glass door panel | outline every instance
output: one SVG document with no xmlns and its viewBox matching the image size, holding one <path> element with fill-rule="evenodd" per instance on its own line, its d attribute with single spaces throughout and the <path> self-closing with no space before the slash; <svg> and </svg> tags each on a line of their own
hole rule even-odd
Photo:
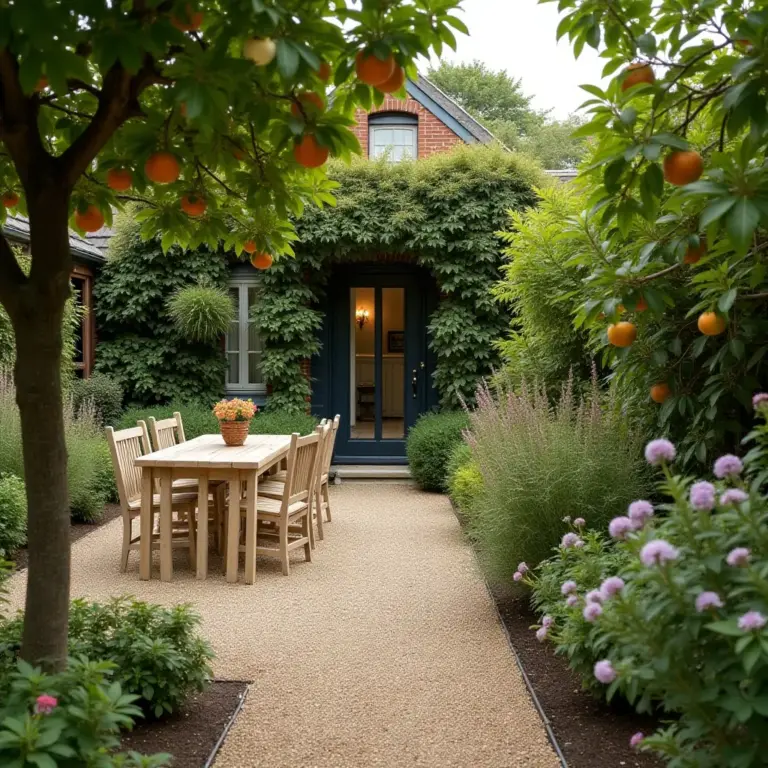
<svg viewBox="0 0 768 768">
<path fill-rule="evenodd" d="M 382 287 L 381 292 L 381 383 L 382 401 L 381 405 L 382 417 L 381 439 L 404 439 L 405 435 L 404 417 L 405 413 L 405 289 L 401 287 Z"/>
<path fill-rule="evenodd" d="M 350 435 L 351 439 L 376 439 L 377 388 L 376 341 L 375 329 L 377 324 L 376 309 L 376 290 L 371 287 L 351 287 L 350 292 Z"/>
</svg>

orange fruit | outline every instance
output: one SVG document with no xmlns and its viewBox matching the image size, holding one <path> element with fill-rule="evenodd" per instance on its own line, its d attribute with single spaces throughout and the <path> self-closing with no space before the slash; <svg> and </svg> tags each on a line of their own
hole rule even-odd
<svg viewBox="0 0 768 768">
<path fill-rule="evenodd" d="M 254 241 L 249 239 L 243 243 L 243 250 L 247 253 L 251 254 L 255 252 L 256 248 L 256 245 Z"/>
<path fill-rule="evenodd" d="M 702 175 L 704 166 L 702 157 L 698 152 L 691 150 L 681 150 L 672 152 L 664 158 L 663 165 L 664 178 L 668 182 L 676 186 L 683 186 L 698 180 Z"/>
<path fill-rule="evenodd" d="M 383 83 L 377 86 L 377 89 L 385 93 L 393 93 L 399 90 L 403 85 L 405 81 L 405 71 L 401 66 L 396 65 L 392 75 Z"/>
<path fill-rule="evenodd" d="M 655 81 L 655 75 L 650 65 L 642 62 L 635 62 L 627 67 L 625 71 L 626 75 L 623 80 L 621 86 L 623 92 L 634 86 L 643 83 L 653 84 Z"/>
<path fill-rule="evenodd" d="M 635 312 L 642 312 L 648 309 L 648 305 L 646 301 L 643 296 L 640 296 L 637 301 L 635 307 Z"/>
<path fill-rule="evenodd" d="M 328 81 L 332 73 L 330 65 L 326 62 L 322 61 L 319 68 L 317 72 L 318 77 L 322 80 L 326 82 Z"/>
<path fill-rule="evenodd" d="M 311 116 L 313 113 L 320 112 L 324 109 L 325 105 L 323 99 L 319 94 L 310 91 L 302 93 L 297 96 L 298 101 L 301 102 L 304 112 Z M 298 105 L 294 102 L 291 106 L 291 111 L 292 115 L 298 118 L 304 117 Z"/>
<path fill-rule="evenodd" d="M 614 346 L 622 348 L 629 347 L 635 341 L 637 334 L 637 328 L 632 322 L 623 321 L 609 326 L 607 332 L 608 342 Z"/>
<path fill-rule="evenodd" d="M 706 243 L 702 239 L 698 247 L 688 247 L 685 253 L 683 261 L 686 264 L 694 264 L 700 261 L 703 255 L 705 255 L 707 251 Z"/>
<path fill-rule="evenodd" d="M 207 208 L 207 203 L 203 197 L 193 194 L 183 195 L 181 202 L 181 209 L 190 216 L 197 217 L 202 216 L 205 212 Z"/>
<path fill-rule="evenodd" d="M 724 318 L 715 312 L 705 312 L 700 315 L 697 322 L 698 328 L 701 333 L 708 336 L 714 336 L 723 333 L 726 327 L 726 323 Z"/>
<path fill-rule="evenodd" d="M 108 171 L 107 176 L 107 184 L 112 190 L 119 191 L 124 191 L 130 189 L 132 185 L 132 172 L 128 169 L 123 169 L 113 168 Z"/>
<path fill-rule="evenodd" d="M 650 388 L 650 396 L 653 401 L 660 404 L 664 402 L 672 393 L 670 388 L 666 382 L 662 382 L 654 385 Z"/>
<path fill-rule="evenodd" d="M 368 85 L 376 87 L 385 83 L 393 74 L 395 70 L 396 64 L 394 57 L 391 55 L 384 60 L 379 59 L 373 53 L 367 54 L 363 51 L 359 51 L 356 56 L 356 61 L 355 68 L 358 79 Z"/>
<path fill-rule="evenodd" d="M 266 66 L 275 58 L 277 49 L 274 41 L 268 38 L 261 39 L 257 38 L 251 38 L 244 43 L 243 50 L 243 56 L 249 59 L 259 66 Z"/>
<path fill-rule="evenodd" d="M 12 191 L 5 191 L 2 196 L 2 203 L 4 207 L 8 208 L 12 208 L 19 204 L 19 195 Z"/>
<path fill-rule="evenodd" d="M 181 16 L 171 15 L 171 23 L 178 29 L 185 32 L 196 31 L 200 28 L 203 20 L 203 13 L 199 11 L 195 11 L 192 7 L 191 3 L 187 3 L 184 11 Z"/>
<path fill-rule="evenodd" d="M 315 168 L 321 166 L 327 161 L 329 154 L 328 148 L 321 146 L 312 134 L 306 134 L 301 139 L 294 147 L 294 157 L 299 164 L 307 168 Z"/>
<path fill-rule="evenodd" d="M 264 253 L 257 253 L 252 256 L 251 263 L 256 269 L 265 270 L 271 266 L 273 262 L 273 258 L 270 254 Z"/>
<path fill-rule="evenodd" d="M 78 228 L 86 232 L 95 232 L 101 229 L 104 225 L 104 218 L 100 210 L 94 205 L 89 205 L 85 212 L 75 211 L 75 222 Z"/>
<path fill-rule="evenodd" d="M 150 181 L 160 184 L 168 184 L 174 182 L 179 178 L 180 172 L 180 166 L 178 161 L 174 155 L 169 152 L 162 151 L 152 154 L 145 163 L 145 174 Z"/>
<path fill-rule="evenodd" d="M 238 161 L 242 161 L 245 157 L 245 152 L 239 147 L 234 147 L 231 151 L 232 156 Z"/>
</svg>

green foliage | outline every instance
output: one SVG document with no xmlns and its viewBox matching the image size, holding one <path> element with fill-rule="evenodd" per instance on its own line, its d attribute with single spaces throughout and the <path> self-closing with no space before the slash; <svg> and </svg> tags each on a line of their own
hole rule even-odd
<svg viewBox="0 0 768 768">
<path fill-rule="evenodd" d="M 14 475 L 0 475 L 0 560 L 5 555 L 12 555 L 15 551 L 26 543 L 27 513 L 27 502 L 24 481 Z"/>
<path fill-rule="evenodd" d="M 582 210 L 584 197 L 570 185 L 557 185 L 541 191 L 541 203 L 535 208 L 511 213 L 507 231 L 503 233 L 507 263 L 502 267 L 504 279 L 494 287 L 495 298 L 511 306 L 511 336 L 499 343 L 507 374 L 517 385 L 523 380 L 544 385 L 551 394 L 572 372 L 577 382 L 589 380 L 591 361 L 588 346 L 588 333 L 574 329 L 572 315 L 578 302 L 585 270 L 570 266 L 569 261 L 573 254 L 573 243 L 562 235 L 563 221 Z"/>
<path fill-rule="evenodd" d="M 114 665 L 114 678 L 146 714 L 157 717 L 177 711 L 192 693 L 203 691 L 211 676 L 210 660 L 214 657 L 211 648 L 198 632 L 200 617 L 187 605 L 178 605 L 170 608 L 125 598 L 116 598 L 104 604 L 76 600 L 71 603 L 69 622 L 69 652 L 71 656 L 95 658 L 107 661 Z M 0 626 L 0 691 L 7 690 L 10 675 L 20 649 L 23 616 L 20 612 L 15 618 Z"/>
<path fill-rule="evenodd" d="M 232 300 L 225 288 L 202 283 L 177 289 L 168 301 L 168 312 L 180 337 L 196 342 L 215 343 L 229 330 L 230 323 L 235 319 L 235 312 Z"/>
<path fill-rule="evenodd" d="M 641 0 L 628 9 L 608 7 L 599 0 L 580 0 L 565 7 L 557 35 L 568 35 L 577 54 L 585 44 L 600 48 L 607 62 L 603 73 L 614 77 L 605 89 L 587 85 L 590 120 L 578 133 L 594 137 L 594 152 L 582 173 L 589 192 L 587 213 L 568 227 L 581 242 L 573 258 L 590 273 L 576 325 L 589 329 L 594 347 L 602 347 L 605 361 L 615 367 L 617 381 L 635 404 L 654 383 L 667 382 L 673 394 L 658 410 L 657 429 L 675 439 L 685 462 L 704 462 L 719 451 L 733 448 L 745 434 L 750 395 L 766 379 L 768 318 L 765 308 L 768 285 L 764 230 L 768 217 L 765 201 L 768 184 L 764 161 L 768 124 L 763 119 L 767 13 L 762 7 L 746 11 L 740 3 L 716 2 L 695 10 Z M 607 347 L 602 313 L 610 320 L 619 301 L 632 310 L 641 294 L 650 308 L 638 317 L 638 340 L 626 351 Z M 703 159 L 704 177 L 678 187 L 665 184 L 664 166 L 676 151 L 697 151 Z M 627 64 L 636 59 L 655 67 L 655 82 L 622 89 Z M 728 322 L 724 333 L 710 338 L 698 332 L 695 319 L 704 311 L 715 311 Z M 684 264 L 685 252 L 706 242 L 706 254 L 695 264 Z"/>
<path fill-rule="evenodd" d="M 545 559 L 562 534 L 562 517 L 585 518 L 590 528 L 600 527 L 647 488 L 646 473 L 640 459 L 639 443 L 613 401 L 603 403 L 595 380 L 583 400 L 574 398 L 570 380 L 564 387 L 555 409 L 550 407 L 546 391 L 530 391 L 525 385 L 517 393 L 501 381 L 495 393 L 484 387 L 478 392 L 478 407 L 470 413 L 471 423 L 468 441 L 483 478 L 483 492 L 471 519 L 470 530 L 492 577 L 502 582 L 512 578 L 517 563 L 523 561 L 532 566 Z"/>
<path fill-rule="evenodd" d="M 119 383 L 111 377 L 101 373 L 94 373 L 90 378 L 74 380 L 71 391 L 75 413 L 87 403 L 91 403 L 99 422 L 104 425 L 112 425 L 118 420 L 122 411 L 123 390 Z"/>
<path fill-rule="evenodd" d="M 483 488 L 483 479 L 479 467 L 472 457 L 471 447 L 462 441 L 454 449 L 447 464 L 446 470 L 448 491 L 451 498 L 461 512 L 470 515 L 474 504 L 480 496 Z"/>
<path fill-rule="evenodd" d="M 407 440 L 407 454 L 412 477 L 422 489 L 430 491 L 445 491 L 447 487 L 447 466 L 455 447 L 462 442 L 462 431 L 468 427 L 468 415 L 463 411 L 444 412 L 423 414 L 409 432 Z"/>
<path fill-rule="evenodd" d="M 120 729 L 130 729 L 141 712 L 134 704 L 135 697 L 124 693 L 118 682 L 111 682 L 112 665 L 107 662 L 90 662 L 85 659 L 71 659 L 67 670 L 56 675 L 48 675 L 20 660 L 10 679 L 10 691 L 0 707 L 0 764 L 17 768 L 79 768 L 86 765 L 95 768 L 159 768 L 170 764 L 171 755 L 163 754 L 145 757 L 134 752 L 116 754 L 120 741 Z"/>
<path fill-rule="evenodd" d="M 117 225 L 118 234 L 110 244 L 110 257 L 97 280 L 94 291 L 99 338 L 97 353 L 97 368 L 121 384 L 129 404 L 150 405 L 184 397 L 212 401 L 218 398 L 223 387 L 225 368 L 223 352 L 217 341 L 198 342 L 179 336 L 167 305 L 169 297 L 182 286 L 194 286 L 201 277 L 220 287 L 226 286 L 228 279 L 227 259 L 221 251 L 211 251 L 206 248 L 186 252 L 174 247 L 164 254 L 157 239 L 145 242 L 140 239 L 138 223 L 126 216 L 120 218 Z"/>
</svg>

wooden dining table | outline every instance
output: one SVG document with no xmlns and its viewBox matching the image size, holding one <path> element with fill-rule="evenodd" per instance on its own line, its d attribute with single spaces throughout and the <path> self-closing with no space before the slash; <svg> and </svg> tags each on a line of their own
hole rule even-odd
<svg viewBox="0 0 768 768">
<path fill-rule="evenodd" d="M 195 479 L 198 483 L 196 558 L 196 575 L 198 579 L 206 579 L 208 566 L 208 511 L 211 480 L 228 482 L 228 526 L 225 556 L 227 582 L 237 582 L 240 540 L 240 509 L 242 494 L 242 484 L 246 482 L 245 582 L 251 584 L 255 581 L 256 509 L 258 477 L 287 457 L 291 435 L 248 435 L 244 446 L 227 446 L 220 434 L 207 434 L 137 458 L 134 464 L 142 468 L 142 492 L 140 526 L 140 579 L 151 579 L 152 549 L 151 545 L 154 521 L 153 502 L 155 484 L 159 485 L 160 579 L 169 582 L 173 574 L 172 551 L 172 483 L 178 479 Z"/>
</svg>

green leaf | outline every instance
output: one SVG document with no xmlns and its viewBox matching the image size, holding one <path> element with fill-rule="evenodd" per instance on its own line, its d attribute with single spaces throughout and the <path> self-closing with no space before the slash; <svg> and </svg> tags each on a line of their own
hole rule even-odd
<svg viewBox="0 0 768 768">
<path fill-rule="evenodd" d="M 620 114 L 620 120 L 623 124 L 628 125 L 632 125 L 636 122 L 637 118 L 637 110 L 631 106 L 627 106 Z"/>
<path fill-rule="evenodd" d="M 298 51 L 292 41 L 283 39 L 278 39 L 276 44 L 277 48 L 276 58 L 278 69 L 284 77 L 290 79 L 294 77 L 298 69 L 300 57 Z"/>
<path fill-rule="evenodd" d="M 721 313 L 726 314 L 733 305 L 738 293 L 736 289 L 732 288 L 721 295 L 718 300 L 717 306 Z"/>
<path fill-rule="evenodd" d="M 684 138 L 675 134 L 665 132 L 661 132 L 653 135 L 650 139 L 651 142 L 681 150 L 686 150 L 690 148 L 689 142 Z"/>
<path fill-rule="evenodd" d="M 708 629 L 719 634 L 730 636 L 741 637 L 745 634 L 737 625 L 737 619 L 732 619 L 714 622 L 704 626 Z"/>
<path fill-rule="evenodd" d="M 724 198 L 713 202 L 701 213 L 699 225 L 702 230 L 707 228 L 713 222 L 719 219 L 733 207 L 737 200 L 735 197 Z"/>
<path fill-rule="evenodd" d="M 750 244 L 755 230 L 760 220 L 760 211 L 747 197 L 740 197 L 728 213 L 726 220 L 726 229 L 730 239 L 737 251 L 744 251 Z"/>
</svg>

